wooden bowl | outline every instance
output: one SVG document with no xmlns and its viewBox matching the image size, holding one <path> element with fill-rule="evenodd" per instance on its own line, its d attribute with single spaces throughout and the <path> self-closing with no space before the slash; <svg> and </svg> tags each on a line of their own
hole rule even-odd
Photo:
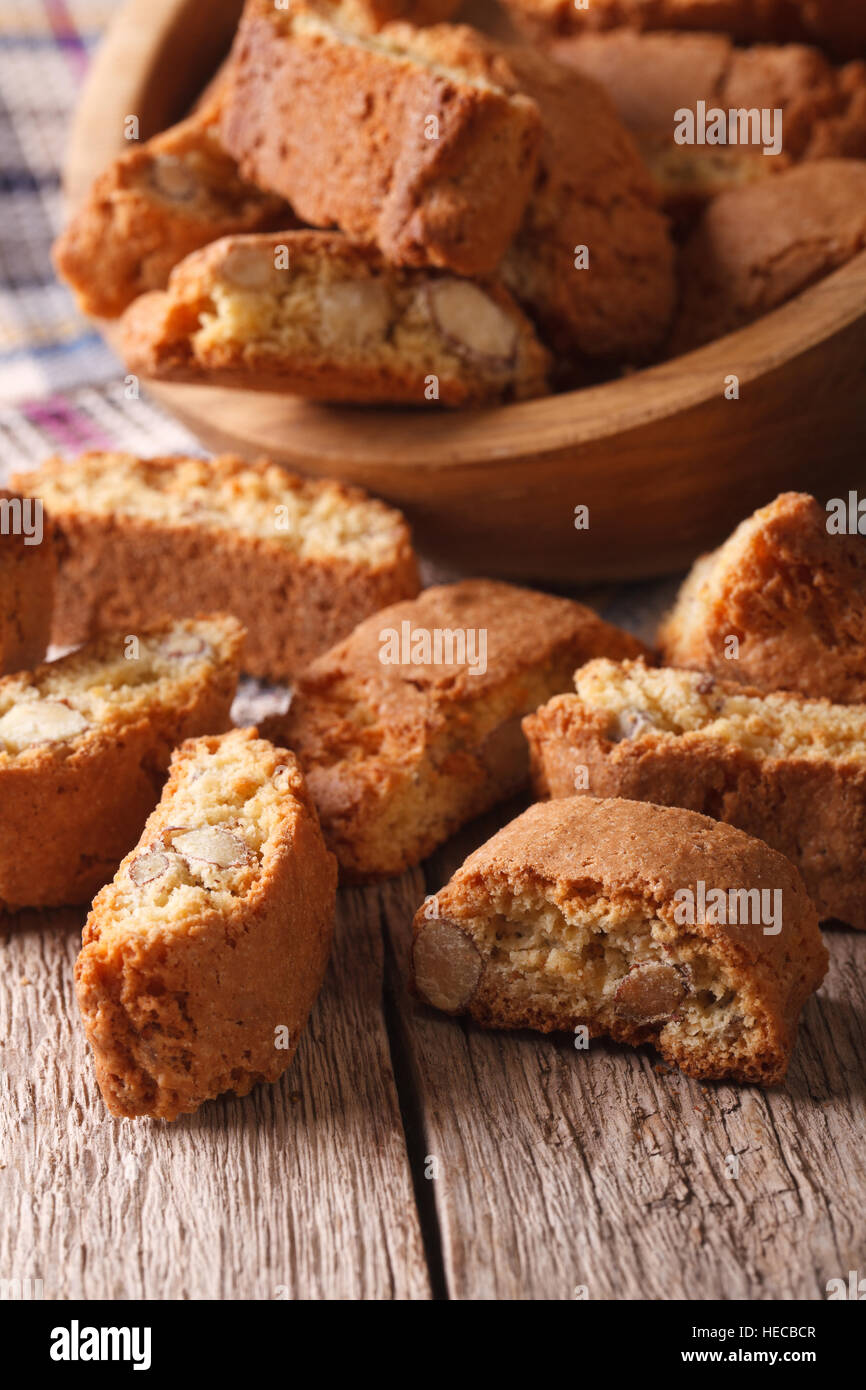
<svg viewBox="0 0 866 1390">
<path fill-rule="evenodd" d="M 467 412 L 320 407 L 289 396 L 149 383 L 151 394 L 210 448 L 252 457 L 265 453 L 300 470 L 360 484 L 406 510 L 424 552 L 463 571 L 566 584 L 657 575 L 679 569 L 721 540 L 744 515 L 785 489 L 807 489 L 825 499 L 862 484 L 866 439 L 866 253 L 754 325 L 682 358 L 603 385 L 536 401 Z M 183 115 L 226 53 L 241 7 L 241 0 L 127 0 L 96 57 L 75 123 L 66 174 L 67 197 L 77 201 L 103 166 L 124 147 L 123 118 L 135 113 L 144 139 Z M 740 399 L 726 400 L 723 386 L 731 373 L 740 379 Z M 575 529 L 575 507 L 589 507 L 589 529 Z"/>
</svg>

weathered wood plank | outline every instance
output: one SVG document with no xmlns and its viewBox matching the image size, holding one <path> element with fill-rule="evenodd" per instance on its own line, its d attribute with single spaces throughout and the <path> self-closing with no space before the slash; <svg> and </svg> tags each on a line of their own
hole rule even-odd
<svg viewBox="0 0 866 1390">
<path fill-rule="evenodd" d="M 270 1299 L 277 1297 L 347 1299 L 428 1299 L 429 1286 L 383 1017 L 383 948 L 375 895 L 358 891 L 340 895 L 336 948 L 325 987 L 292 1067 L 278 1086 L 259 1088 L 247 1099 L 225 1097 L 174 1123 L 117 1121 L 107 1116 L 95 1083 L 71 988 L 81 922 L 80 914 L 23 915 L 0 932 L 0 1036 L 3 1040 L 0 1094 L 0 1279 L 43 1279 L 45 1298 Z"/>
<path fill-rule="evenodd" d="M 674 1072 L 656 1071 L 656 1055 L 594 1040 L 588 1052 L 574 1050 L 569 1038 L 486 1032 L 413 1003 L 405 989 L 410 917 L 425 890 L 402 881 L 389 892 L 385 905 L 394 966 L 391 988 L 423 1114 L 423 1157 L 438 1159 L 439 1177 L 432 1179 L 449 1294 L 458 1299 L 718 1299 L 824 1298 L 828 1279 L 866 1268 L 866 1231 L 862 1217 L 866 1170 L 862 1138 L 866 1033 L 866 936 L 841 929 L 827 933 L 833 961 L 826 985 L 807 1007 L 787 1085 L 781 1090 L 698 1084 Z M 438 889 L 469 850 L 497 826 L 490 818 L 444 850 L 429 866 L 427 891 Z M 738 1177 L 729 1177 L 731 1155 L 738 1160 Z"/>
</svg>

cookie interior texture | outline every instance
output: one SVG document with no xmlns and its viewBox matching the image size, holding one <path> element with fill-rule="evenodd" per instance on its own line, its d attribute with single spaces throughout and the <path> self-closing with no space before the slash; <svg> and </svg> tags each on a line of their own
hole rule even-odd
<svg viewBox="0 0 866 1390">
<path fill-rule="evenodd" d="M 123 634 L 108 634 L 70 656 L 0 680 L 0 766 L 38 759 L 45 748 L 66 748 L 73 757 L 80 741 L 98 733 L 116 737 L 125 729 L 159 710 L 172 711 L 182 707 L 186 696 L 191 700 L 202 683 L 222 668 L 238 667 L 243 641 L 243 627 L 233 618 L 221 616 L 164 624 L 135 636 L 139 646 L 136 654 Z"/>
<path fill-rule="evenodd" d="M 602 658 L 586 664 L 575 676 L 577 694 L 584 707 L 608 715 L 608 737 L 613 741 L 686 736 L 697 731 L 722 743 L 732 744 L 757 758 L 840 759 L 866 760 L 866 710 L 857 705 L 834 705 L 822 700 L 802 700 L 780 692 L 763 695 L 741 691 L 700 674 L 667 669 L 647 668 L 642 662 L 614 662 Z"/>
<path fill-rule="evenodd" d="M 475 854 L 416 918 L 413 957 L 416 990 L 429 1003 L 448 1012 L 467 1012 L 483 1026 L 558 1031 L 580 1027 L 632 1044 L 653 1042 L 665 1057 L 693 1076 L 774 1083 L 785 1075 L 799 1007 L 825 973 L 827 960 L 814 909 L 796 872 L 781 855 L 738 831 L 689 812 L 625 801 L 578 798 L 535 805 Z M 675 918 L 675 885 L 694 889 L 701 873 L 710 886 L 745 893 L 772 885 L 782 893 L 784 938 L 763 938 L 761 926 L 713 927 L 699 918 L 685 926 Z M 691 880 L 677 885 L 680 872 Z"/>
<path fill-rule="evenodd" d="M 505 292 L 453 276 L 395 269 L 331 234 L 304 233 L 283 238 L 245 238 L 212 247 L 206 258 L 183 265 L 172 280 L 156 351 L 209 366 L 301 376 L 319 370 L 330 377 L 320 394 L 341 395 L 340 372 L 360 372 L 369 380 L 364 395 L 370 396 L 369 373 L 380 374 L 387 389 L 423 404 L 426 380 L 432 373 L 444 381 L 464 379 L 475 391 L 530 396 L 545 392 L 548 358 L 529 325 Z M 280 247 L 284 247 L 289 264 L 279 267 Z"/>
<path fill-rule="evenodd" d="M 126 453 L 88 452 L 70 464 L 58 459 L 49 460 L 38 472 L 21 476 L 40 498 L 51 516 L 78 512 L 101 517 L 128 517 L 174 526 L 191 526 L 265 541 L 306 559 L 341 559 L 372 564 L 391 559 L 395 545 L 405 544 L 408 534 L 401 515 L 379 501 L 334 482 L 303 479 L 272 463 L 248 464 L 232 456 L 203 459 L 182 456 L 145 459 Z"/>
<path fill-rule="evenodd" d="M 289 764 L 269 743 L 248 741 L 248 731 L 243 731 L 243 741 L 231 737 L 200 739 L 188 744 L 172 786 L 171 809 L 172 825 L 161 830 L 129 856 L 101 905 L 99 935 L 115 930 L 145 932 L 156 927 L 193 928 L 202 913 L 229 912 L 238 900 L 248 897 L 261 877 L 264 859 L 285 824 L 287 792 L 297 793 L 303 782 L 294 759 Z"/>
</svg>

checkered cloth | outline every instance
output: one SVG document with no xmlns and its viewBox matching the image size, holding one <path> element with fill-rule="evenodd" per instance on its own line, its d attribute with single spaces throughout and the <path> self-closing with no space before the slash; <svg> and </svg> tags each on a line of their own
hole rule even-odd
<svg viewBox="0 0 866 1390">
<path fill-rule="evenodd" d="M 62 223 L 61 170 L 75 106 L 90 58 L 102 31 L 119 8 L 119 0 L 0 0 L 0 483 L 13 468 L 34 467 L 50 452 L 70 454 L 89 448 L 126 448 L 146 454 L 199 449 L 191 435 L 149 401 L 126 399 L 121 364 L 76 307 L 70 293 L 55 280 L 49 251 Z"/>
</svg>

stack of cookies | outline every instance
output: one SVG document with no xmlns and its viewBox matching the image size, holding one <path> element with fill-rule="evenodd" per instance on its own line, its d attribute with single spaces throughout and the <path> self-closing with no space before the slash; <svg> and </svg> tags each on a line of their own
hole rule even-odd
<svg viewBox="0 0 866 1390">
<path fill-rule="evenodd" d="M 296 394 L 320 401 L 455 407 L 524 399 L 601 378 L 691 347 L 752 321 L 866 246 L 866 64 L 834 64 L 833 53 L 851 53 L 863 39 L 856 20 L 824 29 L 765 21 L 759 37 L 824 41 L 830 51 L 788 42 L 735 48 L 728 33 L 663 32 L 683 22 L 682 5 L 609 4 L 577 10 L 556 0 L 512 0 L 511 13 L 532 37 L 496 42 L 468 26 L 450 23 L 454 0 L 391 7 L 376 0 L 248 0 L 229 59 L 189 119 L 125 154 L 100 176 L 57 244 L 56 265 L 88 314 L 123 318 L 121 341 L 130 370 L 152 378 Z M 743 129 L 681 134 L 680 117 L 703 108 L 739 119 Z M 732 6 L 708 4 L 694 22 L 703 31 L 712 12 L 738 39 L 757 35 L 728 20 Z M 652 33 L 632 26 L 653 11 Z"/>
</svg>

